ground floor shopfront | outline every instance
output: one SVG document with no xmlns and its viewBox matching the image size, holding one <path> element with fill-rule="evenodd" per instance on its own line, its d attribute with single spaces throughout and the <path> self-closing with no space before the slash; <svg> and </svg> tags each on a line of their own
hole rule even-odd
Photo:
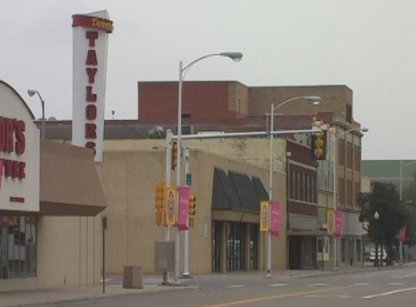
<svg viewBox="0 0 416 307">
<path fill-rule="evenodd" d="M 358 212 L 344 212 L 343 227 L 342 235 L 337 239 L 338 263 L 340 265 L 354 265 L 361 264 L 363 260 L 364 247 L 363 246 L 363 237 L 366 236 L 366 232 L 363 228 L 362 223 L 358 220 L 359 215 Z"/>
<path fill-rule="evenodd" d="M 244 271 L 259 270 L 260 235 L 259 230 L 259 223 L 253 223 L 230 222 L 218 221 L 213 221 L 212 226 L 212 272 L 223 272 Z"/>
<path fill-rule="evenodd" d="M 35 221 L 31 216 L 21 215 L 3 216 L 2 220 L 7 222 L 1 226 L 1 267 L 0 292 L 43 287 L 68 286 L 89 286 L 99 284 L 101 276 L 101 245 L 99 241 L 101 230 L 101 220 L 96 217 L 70 217 L 38 216 Z M 19 225 L 14 224 L 17 219 Z M 21 231 L 24 227 L 26 231 Z M 16 232 L 20 234 L 15 236 Z"/>
<path fill-rule="evenodd" d="M 47 140 L 40 140 L 40 132 L 34 122 L 34 116 L 19 94 L 7 84 L 0 80 L 0 291 L 67 285 L 78 286 L 99 284 L 101 267 L 100 246 L 101 221 L 96 217 L 105 207 L 104 195 L 99 180 L 93 155 L 90 150 Z"/>
<path fill-rule="evenodd" d="M 98 215 L 105 207 L 104 197 L 98 177 L 92 154 L 89 150 L 49 141 L 42 141 L 40 148 L 40 198 L 39 212 L 0 210 L 0 291 L 67 285 L 72 286 L 82 286 L 99 284 L 101 276 L 102 257 L 101 248 L 101 219 Z"/>
<path fill-rule="evenodd" d="M 36 255 L 37 253 L 37 219 L 35 215 L 7 215 L 5 216 L 0 216 L 0 279 L 4 279 L 27 278 L 36 277 L 37 263 Z"/>
</svg>

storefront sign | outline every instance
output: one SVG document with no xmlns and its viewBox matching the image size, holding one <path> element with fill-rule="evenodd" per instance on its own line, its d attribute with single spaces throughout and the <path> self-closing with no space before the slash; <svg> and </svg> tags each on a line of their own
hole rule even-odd
<svg viewBox="0 0 416 307">
<path fill-rule="evenodd" d="M 107 61 L 108 34 L 112 32 L 113 28 L 113 22 L 108 19 L 108 14 L 105 10 L 99 12 L 83 15 L 72 15 L 73 21 L 73 107 L 72 140 L 72 144 L 92 149 L 95 154 L 95 161 L 102 161 L 104 122 L 105 98 L 106 67 Z"/>
<path fill-rule="evenodd" d="M 0 81 L 0 210 L 24 211 L 39 212 L 39 193 L 40 179 L 39 175 L 40 161 L 39 147 L 40 135 L 39 130 L 33 122 L 34 117 L 29 108 L 17 92 L 5 83 Z"/>
</svg>

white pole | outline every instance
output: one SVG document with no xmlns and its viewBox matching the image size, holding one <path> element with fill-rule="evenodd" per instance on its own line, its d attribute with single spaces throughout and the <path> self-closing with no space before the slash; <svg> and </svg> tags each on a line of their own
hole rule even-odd
<svg viewBox="0 0 416 307">
<path fill-rule="evenodd" d="M 45 139 L 45 120 L 46 122 L 45 113 L 45 105 L 44 101 L 40 96 L 40 94 L 38 94 L 41 100 L 42 114 L 42 125 L 41 129 L 42 139 Z"/>
<path fill-rule="evenodd" d="M 272 102 L 271 106 L 271 110 L 270 117 L 271 115 L 270 123 L 269 150 L 269 202 L 273 201 L 272 200 L 273 178 L 274 165 L 273 161 L 273 137 L 274 137 L 272 132 L 274 129 L 274 105 Z M 272 277 L 271 268 L 272 249 L 271 248 L 271 235 L 270 228 L 267 233 L 267 270 L 266 277 Z M 269 211 L 269 213 L 269 219 L 271 215 Z"/>
<path fill-rule="evenodd" d="M 334 183 L 333 190 L 333 208 L 334 220 L 337 208 L 337 161 L 337 144 L 336 129 L 334 126 L 334 131 L 333 152 L 333 161 L 334 165 L 333 170 L 333 179 Z M 337 268 L 337 240 L 335 234 L 335 229 L 332 230 L 334 230 L 333 237 L 333 243 L 334 263 L 334 270 L 338 269 Z"/>
<path fill-rule="evenodd" d="M 185 230 L 184 233 L 184 271 L 182 275 L 183 278 L 190 278 L 191 274 L 189 268 L 189 230 Z M 185 161 L 185 173 L 186 175 L 190 173 L 189 156 L 189 149 L 185 147 L 184 151 Z M 188 228 L 189 226 L 189 213 L 187 218 L 188 220 Z"/>
<path fill-rule="evenodd" d="M 165 182 L 166 186 L 170 186 L 171 184 L 171 164 L 172 144 L 172 137 L 173 135 L 170 129 L 168 129 L 166 135 L 166 161 L 165 178 Z M 170 239 L 170 230 L 171 226 L 169 224 L 166 228 L 165 233 L 165 241 L 169 241 Z"/>
<path fill-rule="evenodd" d="M 402 188 L 403 172 L 403 160 L 401 160 L 400 163 L 400 187 L 399 185 L 400 189 L 399 188 L 400 196 L 400 201 L 402 201 L 402 195 L 403 191 L 402 193 L 403 188 Z"/>
<path fill-rule="evenodd" d="M 179 63 L 179 74 L 178 97 L 178 123 L 177 132 L 178 130 L 177 137 L 177 155 L 176 176 L 176 184 L 178 188 L 181 184 L 181 147 L 182 125 L 182 72 L 183 74 L 182 65 L 182 60 Z M 176 283 L 179 283 L 179 275 L 180 241 L 180 234 L 178 226 L 176 229 L 175 246 L 175 266 L 174 270 L 175 272 L 175 277 L 174 279 Z"/>
<path fill-rule="evenodd" d="M 401 160 L 400 163 L 400 202 L 402 201 L 403 197 L 402 198 L 403 189 L 402 185 L 403 177 L 403 160 Z M 403 264 L 403 243 L 401 238 L 399 238 L 399 243 L 400 241 L 399 247 L 399 251 L 400 263 Z"/>
</svg>

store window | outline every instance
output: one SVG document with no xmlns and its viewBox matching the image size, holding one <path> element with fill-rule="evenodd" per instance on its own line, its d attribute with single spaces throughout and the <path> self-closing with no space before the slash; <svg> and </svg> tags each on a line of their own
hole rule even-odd
<svg viewBox="0 0 416 307">
<path fill-rule="evenodd" d="M 36 216 L 12 215 L 4 216 L 0 215 L 0 279 L 4 279 L 27 278 L 36 276 L 36 247 L 37 243 L 36 228 Z"/>
</svg>

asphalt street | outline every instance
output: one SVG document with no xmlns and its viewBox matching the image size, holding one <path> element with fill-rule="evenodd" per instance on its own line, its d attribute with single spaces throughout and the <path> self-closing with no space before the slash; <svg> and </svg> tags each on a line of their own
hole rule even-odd
<svg viewBox="0 0 416 307">
<path fill-rule="evenodd" d="M 197 276 L 192 279 L 181 280 L 181 285 L 171 287 L 173 291 L 138 293 L 119 296 L 96 298 L 68 302 L 58 303 L 53 306 L 98 306 L 102 307 L 111 306 L 199 306 L 213 307 L 230 306 L 306 306 L 310 307 L 327 305 L 336 306 L 372 307 L 413 306 L 416 301 L 416 267 L 412 266 L 388 268 L 349 272 L 335 272 L 331 274 L 309 274 L 293 276 L 275 276 L 268 278 L 260 273 L 210 274 L 209 275 Z M 36 305 L 40 306 L 51 306 L 49 305 Z"/>
</svg>

